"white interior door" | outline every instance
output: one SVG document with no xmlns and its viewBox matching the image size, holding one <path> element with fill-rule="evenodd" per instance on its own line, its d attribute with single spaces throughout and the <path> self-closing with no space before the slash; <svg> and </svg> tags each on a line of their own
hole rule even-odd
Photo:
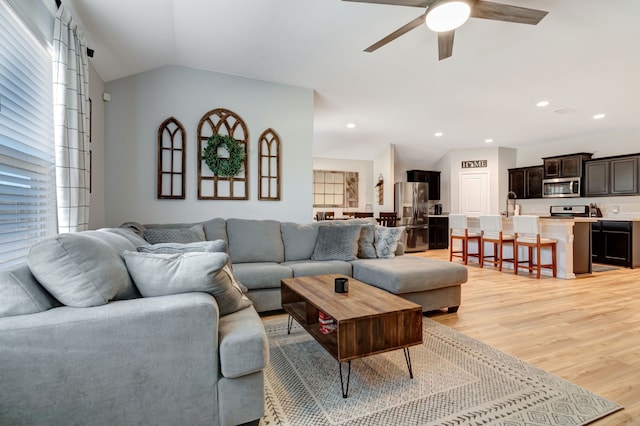
<svg viewBox="0 0 640 426">
<path fill-rule="evenodd" d="M 459 181 L 460 183 L 459 194 L 460 198 L 459 200 L 460 212 L 469 216 L 477 216 L 489 214 L 490 206 L 490 200 L 489 196 L 490 186 L 489 172 L 461 172 Z"/>
</svg>

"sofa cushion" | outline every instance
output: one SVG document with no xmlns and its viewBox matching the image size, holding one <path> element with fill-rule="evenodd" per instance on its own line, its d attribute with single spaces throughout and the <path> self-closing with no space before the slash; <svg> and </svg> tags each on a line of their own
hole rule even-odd
<svg viewBox="0 0 640 426">
<path fill-rule="evenodd" d="M 148 241 L 150 244 L 167 243 L 172 242 L 185 244 L 200 241 L 205 241 L 206 238 L 202 224 L 197 224 L 187 228 L 178 227 L 176 228 L 148 228 L 143 231 L 144 239 Z"/>
<path fill-rule="evenodd" d="M 230 256 L 234 264 L 252 262 L 284 262 L 284 248 L 280 228 L 280 222 L 273 220 L 228 219 L 226 222 Z"/>
<path fill-rule="evenodd" d="M 253 308 L 240 310 L 220 318 L 218 330 L 219 338 L 219 356 L 221 373 L 224 377 L 235 378 L 247 375 L 262 370 L 267 366 L 269 361 L 268 342 L 263 323 L 259 316 Z"/>
<path fill-rule="evenodd" d="M 305 224 L 300 224 L 289 222 L 283 222 L 281 225 L 281 232 L 284 245 L 285 255 L 285 261 L 307 260 L 310 259 L 315 247 L 319 226 L 317 223 Z"/>
<path fill-rule="evenodd" d="M 284 262 L 282 265 L 289 267 L 293 272 L 294 277 L 308 276 L 328 274 L 343 274 L 348 276 L 352 276 L 352 265 L 348 262 L 336 260 L 324 261 L 315 261 L 307 260 L 305 261 L 298 261 Z"/>
<path fill-rule="evenodd" d="M 376 226 L 375 235 L 375 242 L 376 256 L 379 258 L 385 258 L 387 259 L 395 257 L 395 253 L 398 247 L 399 242 L 405 227 L 392 227 Z"/>
<path fill-rule="evenodd" d="M 377 258 L 376 249 L 374 244 L 375 238 L 375 224 L 363 224 L 361 230 L 360 237 L 358 243 L 358 249 L 357 258 Z"/>
<path fill-rule="evenodd" d="M 120 248 L 136 249 L 126 238 L 107 232 L 89 231 L 80 233 L 62 234 L 43 239 L 31 246 L 28 256 L 29 268 L 37 280 L 58 300 L 67 306 L 80 307 L 103 305 L 112 300 L 135 297 L 137 293 L 120 253 Z"/>
<path fill-rule="evenodd" d="M 402 256 L 392 259 L 359 259 L 352 262 L 354 278 L 396 294 L 417 292 L 458 285 L 466 282 L 468 270 L 462 265 L 445 261 L 412 256 Z"/>
<path fill-rule="evenodd" d="M 0 317 L 29 314 L 45 311 L 61 304 L 51 296 L 35 279 L 31 273 L 27 265 L 23 265 L 0 271 Z"/>
<path fill-rule="evenodd" d="M 203 227 L 205 233 L 206 239 L 212 241 L 221 239 L 228 243 L 228 240 L 226 228 L 226 220 L 223 218 L 214 218 L 201 223 Z"/>
<path fill-rule="evenodd" d="M 254 263 L 246 263 L 234 264 L 234 272 L 239 281 L 243 283 L 249 290 L 276 288 L 280 288 L 280 280 L 293 277 L 293 272 L 290 267 L 276 263 L 268 262 L 256 262 Z"/>
<path fill-rule="evenodd" d="M 191 252 L 180 254 L 160 254 L 126 251 L 122 254 L 131 275 L 141 294 L 146 297 L 162 296 L 181 293 L 194 292 L 205 292 L 213 295 L 217 302 L 221 316 L 242 309 L 251 305 L 250 301 L 243 293 L 236 281 L 231 270 L 228 266 L 229 258 L 226 253 L 198 252 Z"/>
<path fill-rule="evenodd" d="M 348 261 L 357 259 L 358 245 L 358 241 L 360 237 L 361 225 L 353 226 L 319 226 L 318 235 L 311 260 L 321 261 L 330 260 L 339 260 Z"/>
</svg>

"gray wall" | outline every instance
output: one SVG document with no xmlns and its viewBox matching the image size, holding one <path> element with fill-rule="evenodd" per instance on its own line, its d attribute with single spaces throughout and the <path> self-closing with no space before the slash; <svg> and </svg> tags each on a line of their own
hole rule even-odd
<svg viewBox="0 0 640 426">
<path fill-rule="evenodd" d="M 106 226 L 116 226 L 126 221 L 137 221 L 142 223 L 191 222 L 217 217 L 229 217 L 284 220 L 306 223 L 312 218 L 312 168 L 313 90 L 181 67 L 169 66 L 106 83 L 105 89 L 111 96 L 111 101 L 105 104 L 105 133 L 106 183 L 105 204 Z M 205 113 L 214 108 L 225 108 L 235 112 L 244 120 L 248 128 L 250 140 L 250 177 L 249 201 L 211 201 L 197 200 L 197 148 L 196 134 L 198 122 Z M 187 188 L 185 200 L 157 200 L 156 195 L 156 150 L 158 126 L 172 115 L 184 125 L 187 135 Z M 280 135 L 282 146 L 282 201 L 257 201 L 258 150 L 257 137 L 270 126 Z"/>
</svg>

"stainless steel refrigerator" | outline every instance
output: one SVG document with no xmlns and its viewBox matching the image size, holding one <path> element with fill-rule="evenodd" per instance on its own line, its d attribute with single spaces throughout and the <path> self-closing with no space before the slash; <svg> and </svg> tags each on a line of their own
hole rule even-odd
<svg viewBox="0 0 640 426">
<path fill-rule="evenodd" d="M 415 252 L 427 250 L 429 245 L 428 212 L 428 184 L 419 182 L 397 182 L 394 187 L 394 208 L 400 218 L 400 225 L 406 226 L 407 235 L 406 252 Z"/>
</svg>

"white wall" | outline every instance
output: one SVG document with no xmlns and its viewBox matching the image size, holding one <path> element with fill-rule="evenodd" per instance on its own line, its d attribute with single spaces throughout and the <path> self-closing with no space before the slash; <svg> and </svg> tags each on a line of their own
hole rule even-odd
<svg viewBox="0 0 640 426">
<path fill-rule="evenodd" d="M 116 226 L 126 221 L 135 221 L 143 223 L 194 222 L 216 217 L 233 217 L 308 222 L 312 215 L 312 191 L 313 93 L 311 89 L 289 86 L 182 67 L 170 66 L 106 83 L 105 89 L 112 97 L 105 107 L 106 173 L 106 226 Z M 249 154 L 249 201 L 221 201 L 197 200 L 197 125 L 203 115 L 213 108 L 226 108 L 238 114 L 248 126 L 250 143 Z M 156 150 L 158 125 L 172 115 L 184 125 L 187 136 L 186 200 L 156 200 Z M 282 201 L 257 201 L 258 148 L 257 137 L 270 126 L 280 135 L 282 146 Z"/>
<path fill-rule="evenodd" d="M 89 224 L 89 229 L 98 229 L 106 226 L 105 211 L 105 154 L 104 103 L 102 96 L 104 89 L 104 82 L 90 63 L 89 69 L 90 73 L 89 78 L 89 96 L 92 101 L 91 128 L 91 140 L 90 145 L 91 155 L 91 186 Z"/>
<path fill-rule="evenodd" d="M 351 172 L 357 172 L 359 181 L 358 184 L 358 207 L 344 208 L 331 208 L 330 210 L 334 211 L 337 216 L 341 216 L 344 211 L 360 211 L 358 212 L 372 211 L 372 209 L 367 209 L 367 205 L 373 206 L 373 205 L 378 196 L 374 199 L 373 161 L 353 160 L 344 160 L 329 158 L 313 158 L 313 170 L 327 170 Z M 313 216 L 318 211 L 324 211 L 328 208 L 313 208 Z"/>
<path fill-rule="evenodd" d="M 379 176 L 382 176 L 384 181 L 383 204 L 379 205 L 378 188 L 375 188 L 374 193 L 374 199 L 373 208 L 375 216 L 378 217 L 380 212 L 390 212 L 394 211 L 394 180 L 395 176 L 394 169 L 394 148 L 393 143 L 381 151 L 374 161 L 373 170 L 373 177 L 374 187 L 378 182 Z"/>
</svg>

